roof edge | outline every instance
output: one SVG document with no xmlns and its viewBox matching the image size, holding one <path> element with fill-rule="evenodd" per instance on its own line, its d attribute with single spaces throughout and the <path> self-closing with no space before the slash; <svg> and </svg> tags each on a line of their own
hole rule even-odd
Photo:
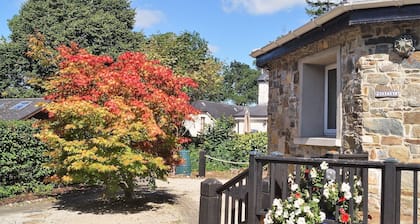
<svg viewBox="0 0 420 224">
<path fill-rule="evenodd" d="M 378 8 L 389 7 L 396 6 L 394 7 L 409 5 L 419 4 L 419 0 L 374 0 L 376 1 L 362 2 L 352 2 L 341 5 L 315 19 L 312 20 L 300 27 L 290 32 L 284 36 L 266 45 L 261 48 L 253 50 L 249 56 L 256 58 L 276 48 L 281 46 L 294 39 L 316 28 L 321 26 L 326 23 L 343 14 L 350 11 L 363 9 Z"/>
</svg>

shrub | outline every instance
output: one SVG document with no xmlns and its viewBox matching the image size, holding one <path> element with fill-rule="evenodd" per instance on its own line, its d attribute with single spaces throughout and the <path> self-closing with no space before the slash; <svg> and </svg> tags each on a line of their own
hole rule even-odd
<svg viewBox="0 0 420 224">
<path fill-rule="evenodd" d="M 33 121 L 0 121 L 0 198 L 6 197 L 24 192 L 33 192 L 38 193 L 49 189 L 50 187 L 44 185 L 42 181 L 47 176 L 51 174 L 51 170 L 42 165 L 49 160 L 45 155 L 47 147 L 36 138 L 33 136 L 39 131 L 31 125 L 33 125 Z"/>
<path fill-rule="evenodd" d="M 264 153 L 267 151 L 267 145 L 268 141 L 267 134 L 262 132 L 250 133 L 240 135 L 233 132 L 234 121 L 230 118 L 223 118 L 216 120 L 214 126 L 208 128 L 206 132 L 201 137 L 197 144 L 194 145 L 190 145 L 192 167 L 193 171 L 197 167 L 199 150 L 201 149 L 205 150 L 207 155 L 222 160 L 243 163 L 247 163 L 249 158 L 249 152 L 252 150 L 258 150 Z M 206 164 L 206 170 L 226 170 L 247 167 L 247 164 L 234 164 L 207 159 Z"/>
</svg>

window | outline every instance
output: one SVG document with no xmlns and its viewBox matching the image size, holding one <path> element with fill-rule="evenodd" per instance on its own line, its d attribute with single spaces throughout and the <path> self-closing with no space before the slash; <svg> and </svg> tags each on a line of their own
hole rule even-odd
<svg viewBox="0 0 420 224">
<path fill-rule="evenodd" d="M 340 135 L 340 122 L 341 117 L 340 90 L 339 79 L 340 81 L 339 64 L 337 64 L 339 56 L 339 48 L 333 48 L 323 52 L 304 58 L 299 61 L 300 84 L 301 88 L 299 106 L 299 137 L 294 139 L 295 144 L 317 145 L 328 146 L 341 146 Z"/>
<path fill-rule="evenodd" d="M 325 71 L 324 84 L 324 135 L 329 136 L 335 136 L 336 132 L 337 105 L 337 72 L 336 65 L 331 65 L 326 67 Z"/>
<path fill-rule="evenodd" d="M 200 129 L 202 133 L 204 132 L 205 128 L 205 117 L 201 117 L 200 119 L 202 120 L 200 120 L 201 124 L 200 122 L 201 126 Z"/>
<path fill-rule="evenodd" d="M 8 109 L 13 110 L 17 110 L 15 111 L 21 110 L 33 102 L 29 101 L 21 101 L 17 104 L 16 104 Z"/>
</svg>

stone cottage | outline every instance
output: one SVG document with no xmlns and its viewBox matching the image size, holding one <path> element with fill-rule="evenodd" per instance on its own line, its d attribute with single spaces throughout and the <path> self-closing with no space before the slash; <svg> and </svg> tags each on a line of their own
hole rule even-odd
<svg viewBox="0 0 420 224">
<path fill-rule="evenodd" d="M 256 58 L 257 66 L 265 70 L 269 75 L 268 127 L 269 137 L 269 150 L 274 151 L 281 151 L 285 153 L 304 156 L 321 155 L 329 151 L 335 151 L 341 153 L 369 153 L 370 160 L 378 160 L 393 157 L 403 162 L 420 162 L 420 2 L 409 0 L 384 0 L 346 3 L 315 19 L 250 54 Z"/>
</svg>

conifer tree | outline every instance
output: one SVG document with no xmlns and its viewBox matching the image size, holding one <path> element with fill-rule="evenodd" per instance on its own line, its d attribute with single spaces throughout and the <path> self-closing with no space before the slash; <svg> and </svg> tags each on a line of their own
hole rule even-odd
<svg viewBox="0 0 420 224">
<path fill-rule="evenodd" d="M 331 10 L 344 2 L 344 1 L 324 0 L 306 0 L 306 2 L 308 5 L 309 6 L 305 8 L 307 14 L 312 17 L 317 17 Z"/>
</svg>

